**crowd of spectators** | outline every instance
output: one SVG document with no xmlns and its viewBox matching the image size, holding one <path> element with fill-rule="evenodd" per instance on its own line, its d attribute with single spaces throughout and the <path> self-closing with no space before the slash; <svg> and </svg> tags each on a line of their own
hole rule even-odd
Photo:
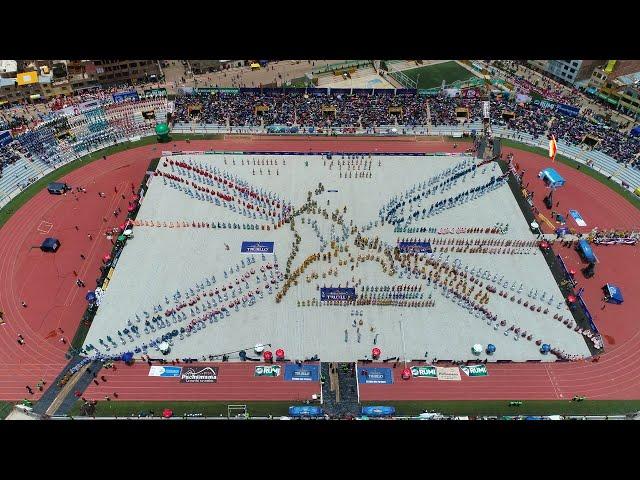
<svg viewBox="0 0 640 480">
<path fill-rule="evenodd" d="M 254 126 L 279 124 L 298 125 L 302 127 L 352 127 L 369 128 L 384 125 L 399 125 L 406 126 L 427 125 L 429 115 L 432 126 L 455 125 L 459 122 L 456 113 L 456 108 L 467 108 L 469 112 L 468 122 L 481 121 L 482 113 L 481 100 L 477 98 L 453 97 L 443 94 L 433 97 L 422 96 L 415 94 L 384 94 L 356 93 L 352 95 L 343 93 L 306 93 L 302 91 L 274 91 L 266 93 L 251 92 L 232 94 L 219 93 L 202 95 L 188 95 L 176 98 L 173 121 L 177 122 L 239 126 Z M 565 115 L 550 107 L 544 107 L 534 103 L 520 104 L 501 98 L 491 99 L 492 123 L 501 126 L 530 135 L 537 139 L 553 134 L 557 139 L 573 145 L 580 145 L 586 134 L 601 140 L 598 149 L 620 162 L 628 162 L 635 166 L 639 166 L 640 139 L 590 120 L 588 110 L 575 117 Z M 515 113 L 513 119 L 503 119 L 501 114 L 505 110 Z M 261 113 L 257 110 L 260 105 L 268 108 Z M 395 107 L 401 107 L 401 113 L 392 113 Z M 331 112 L 323 111 L 323 107 L 330 107 Z M 564 96 L 560 100 L 569 101 Z"/>
</svg>

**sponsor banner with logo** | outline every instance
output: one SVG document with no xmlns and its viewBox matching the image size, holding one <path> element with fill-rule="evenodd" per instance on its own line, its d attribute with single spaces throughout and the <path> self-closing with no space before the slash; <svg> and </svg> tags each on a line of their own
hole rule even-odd
<svg viewBox="0 0 640 480">
<path fill-rule="evenodd" d="M 437 380 L 454 381 L 461 381 L 460 371 L 458 367 L 436 367 L 437 375 Z"/>
<path fill-rule="evenodd" d="M 281 365 L 260 365 L 255 367 L 254 376 L 258 377 L 261 376 L 275 377 L 280 375 L 281 369 Z"/>
<path fill-rule="evenodd" d="M 217 383 L 218 373 L 218 367 L 198 365 L 184 368 L 180 376 L 180 383 Z"/>
<path fill-rule="evenodd" d="M 559 112 L 569 116 L 574 117 L 578 116 L 580 109 L 576 107 L 569 105 L 558 103 L 556 104 L 557 110 Z"/>
<path fill-rule="evenodd" d="M 582 227 L 586 227 L 587 225 L 583 218 L 577 210 L 569 210 L 570 215 L 573 217 L 577 225 Z"/>
<path fill-rule="evenodd" d="M 128 100 L 138 100 L 139 98 L 139 94 L 135 91 L 125 91 L 123 92 L 118 92 L 112 95 L 113 101 L 116 103 L 122 102 Z"/>
<path fill-rule="evenodd" d="M 358 382 L 361 384 L 393 384 L 393 376 L 391 368 L 384 368 L 374 367 L 370 368 L 362 367 L 358 369 Z"/>
<path fill-rule="evenodd" d="M 17 85 L 21 86 L 22 85 L 26 85 L 31 84 L 38 83 L 38 73 L 35 71 L 28 71 L 30 72 L 18 73 L 16 79 Z"/>
<path fill-rule="evenodd" d="M 170 366 L 151 366 L 149 372 L 148 376 L 157 377 L 167 377 L 176 378 L 180 377 L 182 371 L 182 367 Z"/>
<path fill-rule="evenodd" d="M 413 377 L 424 378 L 437 378 L 437 372 L 436 367 L 432 366 L 412 366 L 411 369 L 411 373 Z"/>
<path fill-rule="evenodd" d="M 479 365 L 460 366 L 460 369 L 468 376 L 473 377 L 484 376 L 488 376 L 488 372 L 486 366 L 483 364 Z"/>
<path fill-rule="evenodd" d="M 432 253 L 432 250 L 430 242 L 399 242 L 399 248 L 401 253 Z"/>
<path fill-rule="evenodd" d="M 102 105 L 101 104 L 100 100 L 91 100 L 93 101 L 89 101 L 81 103 L 77 106 L 80 112 L 86 112 L 100 107 Z"/>
<path fill-rule="evenodd" d="M 152 97 L 165 97 L 167 96 L 167 92 L 165 88 L 151 88 L 153 89 L 144 90 L 144 96 L 145 98 Z"/>
<path fill-rule="evenodd" d="M 274 254 L 274 242 L 267 242 L 247 241 L 243 241 L 241 245 L 241 253 L 248 254 Z"/>
<path fill-rule="evenodd" d="M 332 288 L 324 287 L 326 288 L 321 288 L 320 295 L 321 296 L 320 301 L 344 301 L 355 300 L 356 298 L 355 288 L 350 287 L 348 288 L 343 287 L 341 288 Z"/>
<path fill-rule="evenodd" d="M 0 147 L 2 147 L 12 142 L 13 138 L 11 134 L 11 131 L 1 131 L 0 134 Z"/>
<path fill-rule="evenodd" d="M 319 382 L 319 365 L 311 364 L 303 364 L 300 366 L 294 363 L 285 364 L 284 380 L 289 381 L 300 381 Z"/>
</svg>

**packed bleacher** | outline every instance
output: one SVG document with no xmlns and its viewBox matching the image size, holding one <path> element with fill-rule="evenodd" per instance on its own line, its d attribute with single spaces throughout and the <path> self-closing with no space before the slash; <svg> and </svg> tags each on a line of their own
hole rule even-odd
<svg viewBox="0 0 640 480">
<path fill-rule="evenodd" d="M 481 121 L 481 102 L 480 98 L 450 97 L 443 94 L 433 97 L 422 96 L 415 93 L 393 95 L 391 91 L 384 93 L 339 93 L 292 91 L 277 90 L 263 93 L 253 92 L 230 94 L 219 93 L 199 95 L 188 95 L 177 97 L 173 123 L 213 124 L 237 126 L 254 126 L 278 124 L 294 124 L 304 127 L 355 127 L 366 128 L 388 125 L 414 126 L 428 124 L 427 102 L 429 106 L 431 126 L 457 125 L 456 108 L 465 107 L 469 110 L 469 121 Z M 640 150 L 640 139 L 591 121 L 584 115 L 573 117 L 565 115 L 556 110 L 533 103 L 519 104 L 495 97 L 491 101 L 492 123 L 539 138 L 551 134 L 571 145 L 579 145 L 586 134 L 601 139 L 598 149 L 620 162 L 629 162 L 636 167 L 640 165 L 637 155 Z M 514 112 L 514 119 L 504 120 L 500 115 L 503 110 Z M 268 107 L 261 112 L 257 111 L 259 106 Z M 392 112 L 395 107 L 401 107 L 401 111 Z"/>
<path fill-rule="evenodd" d="M 20 108 L 5 109 L 0 120 L 0 131 L 11 132 L 11 136 L 0 145 L 0 201 L 13 191 L 23 189 L 38 178 L 47 170 L 86 154 L 94 149 L 116 143 L 124 139 L 151 134 L 157 122 L 166 121 L 167 102 L 166 98 L 145 98 L 115 103 L 110 95 L 117 89 L 106 91 L 94 91 L 75 96 L 71 99 L 51 101 L 46 107 L 56 106 L 47 114 L 39 115 L 42 120 L 38 121 L 27 115 L 20 116 Z"/>
<path fill-rule="evenodd" d="M 361 91 L 314 89 L 305 90 L 257 89 L 241 89 L 239 93 L 215 93 L 179 95 L 175 100 L 175 109 L 171 119 L 172 124 L 248 126 L 292 125 L 319 129 L 332 127 L 369 129 L 382 126 L 414 127 L 419 126 L 444 127 L 461 124 L 455 110 L 463 106 L 470 112 L 465 122 L 480 122 L 482 115 L 481 99 L 477 97 L 451 96 L 441 93 L 436 96 L 422 96 L 415 91 L 371 90 Z M 115 103 L 111 97 L 120 87 L 107 90 L 96 89 L 68 98 L 52 100 L 38 110 L 16 107 L 0 109 L 0 129 L 13 132 L 13 141 L 0 147 L 0 193 L 23 187 L 39 171 L 80 156 L 99 146 L 104 146 L 126 138 L 150 134 L 156 124 L 166 118 L 167 98 L 144 98 Z M 515 103 L 499 96 L 491 99 L 492 124 L 541 139 L 550 134 L 570 145 L 580 145 L 586 134 L 599 139 L 598 150 L 618 161 L 639 167 L 640 139 L 590 120 L 589 110 L 573 117 L 540 103 Z M 500 114 L 504 111 L 513 112 L 513 118 L 506 119 Z M 14 166 L 25 162 L 27 166 L 25 173 Z M 6 172 L 10 167 L 12 174 Z"/>
</svg>

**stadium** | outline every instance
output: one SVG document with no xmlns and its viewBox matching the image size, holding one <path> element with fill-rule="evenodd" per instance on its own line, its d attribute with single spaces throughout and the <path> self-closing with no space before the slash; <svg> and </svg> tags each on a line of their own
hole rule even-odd
<svg viewBox="0 0 640 480">
<path fill-rule="evenodd" d="M 463 418 L 552 419 L 591 416 L 631 419 L 640 409 L 640 378 L 637 373 L 637 244 L 640 237 L 640 135 L 632 114 L 619 109 L 600 122 L 607 103 L 585 90 L 558 82 L 525 66 L 477 60 L 217 61 L 215 69 L 202 61 L 157 61 L 162 74 L 114 85 L 103 83 L 69 94 L 0 105 L 0 342 L 0 409 L 9 419 L 184 418 L 424 419 Z M 33 86 L 49 71 L 35 64 L 33 72 L 16 72 L 16 88 Z"/>
</svg>

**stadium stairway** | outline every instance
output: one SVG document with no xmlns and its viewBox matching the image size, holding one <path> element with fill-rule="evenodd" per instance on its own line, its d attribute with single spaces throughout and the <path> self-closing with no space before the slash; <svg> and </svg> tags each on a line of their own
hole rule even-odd
<svg viewBox="0 0 640 480">
<path fill-rule="evenodd" d="M 354 363 L 322 363 L 321 367 L 321 371 L 324 381 L 322 386 L 323 392 L 323 409 L 328 415 L 343 417 L 347 415 L 357 416 L 359 411 L 357 388 Z M 332 373 L 331 367 L 337 365 L 336 373 Z"/>
<path fill-rule="evenodd" d="M 70 360 L 68 364 L 62 369 L 60 373 L 49 386 L 37 403 L 33 406 L 33 412 L 36 414 L 41 415 L 45 414 L 54 401 L 62 391 L 65 386 L 59 386 L 59 383 L 69 370 L 81 362 L 85 358 L 79 355 L 75 355 Z M 84 375 L 86 376 L 89 383 L 93 380 L 93 376 L 89 375 Z M 87 384 L 84 388 L 89 385 Z"/>
</svg>

